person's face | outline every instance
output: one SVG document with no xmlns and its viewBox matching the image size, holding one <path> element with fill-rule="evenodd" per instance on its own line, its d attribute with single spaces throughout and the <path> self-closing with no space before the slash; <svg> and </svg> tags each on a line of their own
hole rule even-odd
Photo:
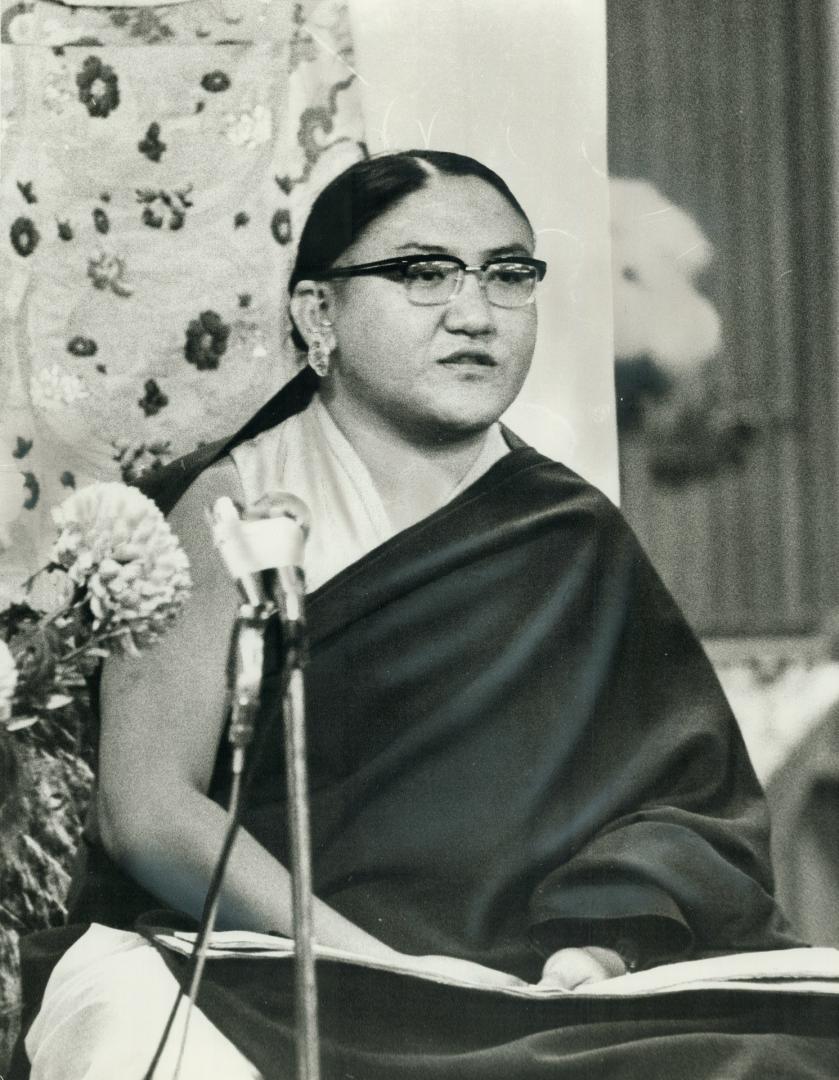
<svg viewBox="0 0 839 1080">
<path fill-rule="evenodd" d="M 326 400 L 403 433 L 408 439 L 442 439 L 485 429 L 503 413 L 516 396 L 528 372 L 535 343 L 537 320 L 535 304 L 517 308 L 496 307 L 488 303 L 476 274 L 466 274 L 461 291 L 446 304 L 429 306 L 412 305 L 400 280 L 376 276 L 362 276 L 328 283 L 328 306 L 337 345 L 324 389 Z M 442 252 L 457 256 L 468 265 L 479 265 L 494 255 L 533 255 L 533 238 L 529 226 L 500 193 L 479 178 L 433 176 L 426 185 L 372 222 L 334 265 L 349 266 L 406 254 Z"/>
</svg>

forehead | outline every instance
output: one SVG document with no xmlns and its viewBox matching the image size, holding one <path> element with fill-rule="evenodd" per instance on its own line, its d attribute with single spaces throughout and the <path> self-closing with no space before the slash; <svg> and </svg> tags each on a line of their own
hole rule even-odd
<svg viewBox="0 0 839 1080">
<path fill-rule="evenodd" d="M 338 260 L 339 264 L 386 256 L 407 245 L 415 244 L 438 248 L 468 259 L 480 257 L 488 252 L 509 247 L 533 250 L 533 238 L 528 224 L 500 192 L 478 177 L 435 175 L 420 190 L 409 195 L 369 224 L 347 252 Z"/>
</svg>

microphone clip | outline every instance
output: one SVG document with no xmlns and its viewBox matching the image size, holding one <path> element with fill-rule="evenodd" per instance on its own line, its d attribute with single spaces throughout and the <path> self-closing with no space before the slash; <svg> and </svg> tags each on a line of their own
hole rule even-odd
<svg viewBox="0 0 839 1080">
<path fill-rule="evenodd" d="M 231 716 L 228 731 L 228 739 L 234 748 L 241 751 L 252 742 L 257 712 L 259 708 L 264 659 L 264 636 L 265 626 L 272 613 L 270 605 L 252 604 L 244 600 L 239 606 L 234 622 L 232 640 Z"/>
</svg>

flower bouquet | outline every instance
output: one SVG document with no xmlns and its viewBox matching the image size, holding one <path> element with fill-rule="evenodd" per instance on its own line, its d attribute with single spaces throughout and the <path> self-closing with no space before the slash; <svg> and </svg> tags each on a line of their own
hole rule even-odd
<svg viewBox="0 0 839 1080">
<path fill-rule="evenodd" d="M 16 935 L 51 925 L 65 914 L 64 901 L 69 880 L 69 865 L 77 845 L 89 795 L 96 738 L 95 711 L 91 703 L 91 682 L 103 658 L 113 651 L 133 655 L 159 639 L 177 616 L 191 586 L 187 556 L 157 507 L 139 491 L 119 482 L 102 482 L 83 488 L 70 496 L 52 513 L 59 531 L 46 566 L 30 578 L 0 612 L 0 1010 L 15 998 Z"/>
</svg>

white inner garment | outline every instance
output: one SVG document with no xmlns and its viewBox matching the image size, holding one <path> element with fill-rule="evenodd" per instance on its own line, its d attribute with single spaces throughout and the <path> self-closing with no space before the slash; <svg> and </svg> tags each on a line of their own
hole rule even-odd
<svg viewBox="0 0 839 1080">
<path fill-rule="evenodd" d="M 364 463 L 332 419 L 317 394 L 307 409 L 230 451 L 239 474 L 248 506 L 268 491 L 288 491 L 304 500 L 311 512 L 311 529 L 306 549 L 305 572 L 309 593 L 398 532 L 389 518 L 382 499 Z M 468 471 L 440 502 L 441 506 L 453 499 L 510 451 L 497 422 L 489 429 L 480 453 Z"/>
<path fill-rule="evenodd" d="M 150 1065 L 178 991 L 178 984 L 155 948 L 137 934 L 95 924 L 65 953 L 51 974 L 41 1009 L 24 1041 L 32 1065 L 31 1080 L 141 1080 Z M 260 1080 L 260 1073 L 199 1009 L 191 1010 L 186 1048 L 178 1080 Z M 183 1000 L 155 1076 L 172 1078 L 183 1035 L 187 1000 Z"/>
</svg>

